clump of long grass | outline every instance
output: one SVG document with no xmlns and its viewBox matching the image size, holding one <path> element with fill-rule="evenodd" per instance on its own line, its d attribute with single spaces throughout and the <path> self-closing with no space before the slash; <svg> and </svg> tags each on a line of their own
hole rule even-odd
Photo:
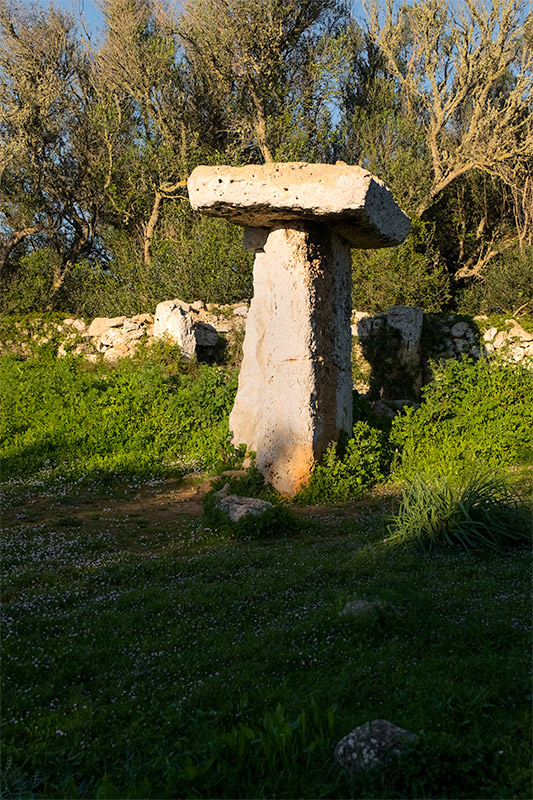
<svg viewBox="0 0 533 800">
<path fill-rule="evenodd" d="M 468 550 L 487 548 L 502 551 L 508 546 L 526 541 L 531 535 L 531 515 L 522 501 L 508 486 L 502 478 L 496 475 L 480 472 L 455 481 L 443 476 L 434 479 L 418 476 L 409 482 L 403 493 L 398 513 L 393 517 L 388 527 L 390 535 L 386 541 L 394 543 L 412 542 L 427 550 L 446 545 L 459 545 Z"/>
</svg>

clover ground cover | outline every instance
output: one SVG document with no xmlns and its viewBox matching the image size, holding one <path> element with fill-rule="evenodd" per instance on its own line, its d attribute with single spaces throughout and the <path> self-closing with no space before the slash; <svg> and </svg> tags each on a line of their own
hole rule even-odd
<svg viewBox="0 0 533 800">
<path fill-rule="evenodd" d="M 300 532 L 276 541 L 235 541 L 205 527 L 200 519 L 176 514 L 168 506 L 142 516 L 146 497 L 121 504 L 111 497 L 93 506 L 72 494 L 69 503 L 50 497 L 34 520 L 21 519 L 19 505 L 6 510 L 3 551 L 3 604 L 2 736 L 5 797 L 444 797 L 529 797 L 529 703 L 527 699 L 529 660 L 529 552 L 520 548 L 505 555 L 448 551 L 423 554 L 383 543 L 389 499 L 304 515 Z M 383 717 L 422 736 L 416 753 L 405 756 L 401 764 L 364 777 L 350 789 L 333 760 L 334 743 L 359 723 Z M 359 598 L 380 599 L 388 604 L 383 614 L 352 619 L 339 615 L 346 601 Z"/>
</svg>

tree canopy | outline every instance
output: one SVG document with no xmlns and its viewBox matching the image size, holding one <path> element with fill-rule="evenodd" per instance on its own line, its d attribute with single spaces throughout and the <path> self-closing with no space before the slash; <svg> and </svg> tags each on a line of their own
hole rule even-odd
<svg viewBox="0 0 533 800">
<path fill-rule="evenodd" d="M 343 0 L 192 0 L 172 6 L 155 0 L 103 0 L 104 32 L 96 45 L 77 20 L 52 4 L 47 10 L 14 0 L 0 0 L 0 255 L 2 304 L 7 311 L 52 309 L 84 314 L 138 312 L 169 296 L 229 303 L 251 293 L 251 262 L 232 226 L 193 215 L 187 200 L 186 177 L 198 163 L 241 164 L 277 160 L 359 163 L 383 179 L 414 222 L 406 245 L 391 251 L 354 251 L 354 303 L 370 310 L 392 303 L 417 303 L 429 310 L 502 311 L 533 310 L 533 18 L 523 0 L 414 0 L 410 4 L 384 0 L 366 0 L 366 22 L 357 21 Z"/>
</svg>

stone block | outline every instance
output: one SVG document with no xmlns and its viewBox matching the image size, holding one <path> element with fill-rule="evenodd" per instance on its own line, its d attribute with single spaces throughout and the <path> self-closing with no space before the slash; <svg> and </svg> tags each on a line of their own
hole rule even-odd
<svg viewBox="0 0 533 800">
<path fill-rule="evenodd" d="M 378 766 L 388 757 L 392 755 L 400 755 L 402 751 L 409 742 L 417 741 L 417 736 L 385 720 L 377 719 L 359 726 L 338 742 L 335 751 L 335 757 L 337 761 L 344 769 L 349 777 L 353 779 L 362 770 Z"/>
<path fill-rule="evenodd" d="M 278 222 L 309 221 L 326 225 L 348 241 L 353 248 L 379 248 L 399 244 L 405 239 L 410 227 L 409 219 L 394 201 L 392 193 L 381 181 L 361 167 L 342 164 L 311 164 L 303 162 L 289 162 L 239 167 L 225 166 L 198 166 L 188 179 L 189 198 L 193 209 L 215 216 L 223 217 L 236 224 L 254 228 L 269 228 Z"/>
<path fill-rule="evenodd" d="M 249 310 L 237 396 L 230 418 L 234 445 L 245 443 L 249 450 L 257 452 L 257 464 L 266 479 L 284 495 L 293 495 L 307 482 L 314 463 L 341 431 L 351 432 L 352 418 L 351 345 L 350 315 L 351 261 L 349 248 L 341 238 L 323 228 L 305 223 L 276 226 L 271 230 L 263 252 L 256 255 L 254 270 L 254 296 Z"/>
<path fill-rule="evenodd" d="M 196 340 L 191 317 L 186 313 L 189 309 L 189 304 L 184 304 L 178 300 L 171 300 L 160 303 L 156 308 L 154 320 L 154 339 L 168 338 L 168 340 L 176 344 L 181 348 L 182 356 L 185 360 L 192 360 L 196 353 Z"/>
</svg>

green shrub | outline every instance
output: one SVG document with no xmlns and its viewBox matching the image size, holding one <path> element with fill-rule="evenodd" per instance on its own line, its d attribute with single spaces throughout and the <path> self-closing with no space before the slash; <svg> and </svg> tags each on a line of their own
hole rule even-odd
<svg viewBox="0 0 533 800">
<path fill-rule="evenodd" d="M 302 503 L 318 504 L 338 502 L 358 497 L 377 483 L 383 480 L 388 471 L 390 463 L 390 455 L 386 432 L 374 428 L 364 421 L 357 421 L 353 429 L 353 436 L 346 444 L 344 451 L 339 453 L 339 449 L 335 443 L 330 444 L 321 460 L 315 467 L 308 485 L 298 496 L 298 501 Z"/>
<path fill-rule="evenodd" d="M 404 490 L 399 509 L 388 528 L 391 535 L 387 541 L 395 543 L 412 542 L 427 550 L 444 545 L 461 545 L 467 550 L 484 547 L 502 551 L 506 545 L 525 542 L 532 531 L 530 516 L 522 503 L 509 489 L 503 480 L 486 473 L 480 473 L 455 482 L 443 477 L 429 480 L 420 476 L 415 477 Z"/>
<path fill-rule="evenodd" d="M 405 242 L 398 247 L 387 249 L 353 251 L 353 285 L 352 296 L 354 308 L 374 313 L 379 313 L 391 305 L 418 305 L 428 312 L 438 312 L 448 307 L 451 297 L 449 276 L 440 258 L 435 241 L 434 223 L 424 222 L 413 218 L 411 230 Z"/>
<path fill-rule="evenodd" d="M 531 389 L 531 373 L 525 366 L 517 364 L 510 365 L 498 360 L 473 362 L 467 359 L 461 361 L 450 360 L 442 364 L 433 364 L 434 380 L 423 388 L 423 402 L 419 410 L 409 408 L 392 422 L 391 442 L 397 453 L 394 469 L 397 476 L 410 479 L 417 474 L 441 475 L 463 472 L 465 464 L 481 463 L 486 467 L 494 468 L 526 461 L 531 457 L 531 425 L 533 421 L 533 409 L 530 401 Z"/>
<path fill-rule="evenodd" d="M 533 246 L 525 246 L 521 250 L 518 245 L 494 258 L 485 269 L 482 276 L 461 292 L 458 304 L 458 310 L 463 313 L 473 314 L 486 313 L 504 313 L 508 315 L 517 313 L 519 309 L 526 310 L 530 315 L 533 311 Z"/>
</svg>

